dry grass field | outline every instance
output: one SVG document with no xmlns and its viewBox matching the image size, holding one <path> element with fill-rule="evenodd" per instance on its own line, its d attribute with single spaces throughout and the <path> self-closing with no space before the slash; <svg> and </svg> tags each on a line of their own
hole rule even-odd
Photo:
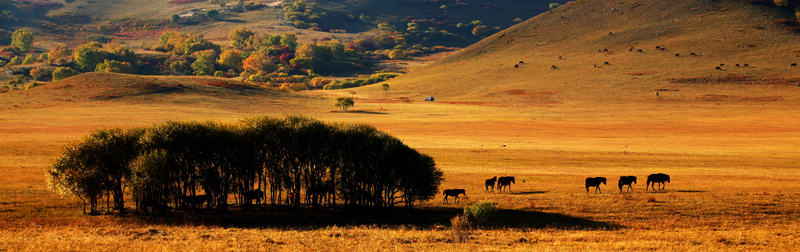
<svg viewBox="0 0 800 252">
<path fill-rule="evenodd" d="M 600 251 L 621 250 L 644 251 L 795 251 L 800 245 L 800 87 L 795 86 L 800 75 L 787 64 L 799 60 L 792 50 L 798 38 L 767 21 L 778 14 L 733 1 L 684 1 L 669 7 L 665 1 L 634 1 L 621 8 L 618 1 L 596 0 L 560 7 L 436 63 L 391 80 L 388 95 L 377 84 L 349 90 L 290 93 L 216 85 L 213 78 L 138 77 L 109 74 L 81 75 L 31 90 L 0 94 L 0 251 L 221 251 L 464 251 Z M 46 188 L 43 170 L 64 144 L 99 128 L 144 126 L 165 120 L 213 120 L 228 122 L 257 115 L 301 114 L 332 122 L 366 122 L 404 141 L 408 145 L 432 156 L 446 178 L 439 189 L 464 188 L 467 194 L 459 204 L 442 204 L 441 196 L 419 205 L 415 211 L 341 213 L 336 210 L 289 212 L 281 210 L 238 210 L 223 216 L 178 213 L 153 220 L 136 214 L 84 216 L 78 199 L 61 199 Z M 627 13 L 658 9 L 662 30 L 675 32 L 648 37 L 606 41 L 609 27 L 596 28 L 597 37 L 567 34 L 580 31 L 559 29 L 558 20 L 574 18 L 584 8 L 621 10 Z M 498 214 L 489 226 L 458 233 L 450 229 L 450 219 L 469 203 L 482 201 L 497 202 Z M 484 193 L 483 180 L 495 176 L 517 176 L 510 192 Z M 672 177 L 663 192 L 644 191 L 647 174 L 666 173 Z M 355 96 L 353 113 L 336 113 L 332 97 Z M 609 178 L 601 193 L 586 192 L 583 179 L 600 175 Z M 709 37 L 726 39 L 724 44 L 699 43 L 714 26 L 722 23 L 747 30 L 720 29 Z M 616 185 L 619 176 L 638 176 L 633 192 L 621 193 Z M 612 31 L 621 37 L 634 35 L 632 18 Z M 582 16 L 602 26 L 602 13 Z M 514 31 L 507 49 L 496 44 Z M 650 49 L 659 44 L 670 48 L 661 55 Z M 627 53 L 630 46 L 647 49 L 644 54 Z M 673 57 L 678 53 L 699 52 L 697 57 Z M 758 45 L 747 50 L 731 49 L 747 43 Z M 589 28 L 594 23 L 580 19 L 572 21 Z M 596 54 L 597 48 L 610 48 L 613 54 Z M 516 70 L 511 66 L 522 58 L 527 64 Z M 736 68 L 729 65 L 748 62 L 751 68 Z M 436 96 L 436 102 L 422 102 L 423 96 Z M 611 65 L 594 68 L 592 64 L 610 61 Z M 751 35 L 750 28 L 767 36 Z M 712 69 L 725 62 L 725 70 Z M 560 70 L 548 69 L 558 63 Z"/>
</svg>

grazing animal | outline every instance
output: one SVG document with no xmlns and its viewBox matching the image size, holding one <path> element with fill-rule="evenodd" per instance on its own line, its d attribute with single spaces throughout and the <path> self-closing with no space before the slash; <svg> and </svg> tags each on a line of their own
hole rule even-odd
<svg viewBox="0 0 800 252">
<path fill-rule="evenodd" d="M 642 49 L 638 49 L 637 52 L 639 53 L 643 53 L 643 50 Z"/>
<path fill-rule="evenodd" d="M 244 196 L 247 205 L 251 204 L 252 200 L 256 200 L 256 205 L 260 205 L 261 204 L 261 200 L 264 196 L 264 192 L 263 191 L 259 189 L 254 189 L 256 190 L 251 190 L 244 192 L 243 196 Z"/>
<path fill-rule="evenodd" d="M 605 49 L 604 47 L 603 52 L 609 52 L 609 51 L 606 47 Z"/>
<path fill-rule="evenodd" d="M 519 66 L 520 65 L 516 64 L 515 63 L 514 68 L 518 68 Z"/>
<path fill-rule="evenodd" d="M 667 49 L 664 47 L 662 47 L 658 50 L 664 51 Z"/>
<path fill-rule="evenodd" d="M 636 49 L 634 47 L 630 47 L 629 50 L 629 52 L 631 52 Z"/>
<path fill-rule="evenodd" d="M 510 191 L 510 184 L 513 183 L 515 184 L 515 177 L 511 176 L 506 176 L 504 177 L 499 177 L 497 182 L 499 191 L 501 191 L 502 192 L 504 187 L 507 187 L 507 190 Z"/>
<path fill-rule="evenodd" d="M 718 66 L 714 68 L 716 69 L 714 70 L 722 70 L 722 68 Z"/>
<path fill-rule="evenodd" d="M 597 64 L 594 64 L 594 67 L 597 68 Z"/>
<path fill-rule="evenodd" d="M 675 57 L 679 57 L 681 55 L 679 54 L 675 54 Z"/>
<path fill-rule="evenodd" d="M 489 189 L 490 188 L 491 188 L 491 192 L 493 192 L 497 179 L 497 176 L 494 177 L 490 179 L 485 180 L 485 188 L 488 193 Z"/>
<path fill-rule="evenodd" d="M 722 63 L 719 65 L 720 67 L 724 66 L 724 63 Z"/>
<path fill-rule="evenodd" d="M 451 196 L 455 198 L 454 203 L 456 203 L 459 201 L 459 197 L 458 195 L 462 194 L 465 196 L 466 196 L 465 191 L 465 189 L 447 189 L 443 191 L 444 198 L 443 203 L 449 203 L 447 200 L 448 197 Z"/>
<path fill-rule="evenodd" d="M 632 183 L 636 185 L 637 179 L 635 176 L 621 176 L 619 180 L 618 185 L 621 193 L 624 185 L 628 185 L 628 190 L 633 190 L 632 187 Z"/>
<path fill-rule="evenodd" d="M 735 67 L 740 67 L 740 64 L 735 64 Z"/>
<path fill-rule="evenodd" d="M 599 190 L 600 194 L 602 192 L 600 189 L 599 185 L 602 183 L 602 184 L 606 184 L 606 180 L 607 181 L 605 177 L 595 177 L 593 178 L 591 177 L 586 179 L 585 184 L 587 192 L 589 192 L 589 187 L 596 187 L 595 193 L 596 192 L 597 194 Z"/>
<path fill-rule="evenodd" d="M 744 64 L 744 67 L 749 67 L 751 65 L 747 64 Z"/>
<path fill-rule="evenodd" d="M 690 56 L 698 56 L 698 55 L 694 53 L 690 53 Z"/>
<path fill-rule="evenodd" d="M 518 65 L 519 64 L 522 65 L 520 64 L 525 64 L 525 62 L 523 61 L 519 61 Z"/>
<path fill-rule="evenodd" d="M 650 186 L 652 182 L 652 188 L 655 192 L 656 189 L 654 187 L 656 183 L 659 183 L 659 189 L 657 190 L 662 190 L 666 187 L 664 182 L 670 183 L 670 179 L 669 175 L 661 173 L 657 173 L 659 174 L 650 174 L 647 179 L 646 192 L 649 185 Z"/>
<path fill-rule="evenodd" d="M 605 63 L 604 61 L 604 65 L 610 65 L 610 63 L 606 61 Z"/>
<path fill-rule="evenodd" d="M 796 63 L 791 63 L 791 67 L 795 67 L 799 64 Z"/>
<path fill-rule="evenodd" d="M 662 48 L 660 46 L 656 46 L 655 49 L 659 50 Z"/>
<path fill-rule="evenodd" d="M 659 92 L 657 90 L 655 93 L 656 96 L 659 96 Z"/>
<path fill-rule="evenodd" d="M 185 197 L 185 201 L 190 204 L 192 208 L 199 207 L 197 206 L 202 207 L 204 203 L 207 203 L 207 206 L 210 207 L 211 199 L 210 195 L 204 195 L 206 194 L 202 195 L 188 196 Z"/>
<path fill-rule="evenodd" d="M 554 65 L 550 67 L 552 68 L 550 69 L 555 69 L 553 70 L 558 69 L 558 67 Z"/>
</svg>

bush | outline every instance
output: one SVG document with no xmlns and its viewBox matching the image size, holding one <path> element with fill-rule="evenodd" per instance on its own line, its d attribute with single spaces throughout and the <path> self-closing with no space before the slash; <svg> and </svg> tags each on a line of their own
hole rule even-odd
<svg viewBox="0 0 800 252">
<path fill-rule="evenodd" d="M 55 70 L 54 70 L 52 74 L 54 82 L 55 81 L 60 80 L 74 75 L 77 73 L 72 69 L 68 67 L 60 67 Z"/>
<path fill-rule="evenodd" d="M 468 240 L 471 233 L 471 223 L 468 217 L 461 214 L 451 218 L 451 230 L 453 234 L 455 242 L 464 242 Z"/>
<path fill-rule="evenodd" d="M 464 208 L 464 216 L 469 219 L 470 223 L 483 226 L 488 225 L 497 213 L 496 204 L 497 203 L 481 201 L 468 206 Z"/>
</svg>

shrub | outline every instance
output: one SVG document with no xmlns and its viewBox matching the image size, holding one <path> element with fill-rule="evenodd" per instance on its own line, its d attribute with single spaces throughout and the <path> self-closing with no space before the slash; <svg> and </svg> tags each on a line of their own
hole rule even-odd
<svg viewBox="0 0 800 252">
<path fill-rule="evenodd" d="M 34 40 L 34 35 L 30 32 L 26 30 L 22 29 L 18 30 L 16 30 L 12 35 L 12 45 L 18 47 L 21 51 L 25 52 L 29 51 L 32 47 Z"/>
<path fill-rule="evenodd" d="M 53 78 L 55 81 L 59 80 L 75 75 L 76 73 L 74 70 L 68 67 L 60 67 L 55 70 L 54 70 L 52 74 Z"/>
<path fill-rule="evenodd" d="M 481 202 L 474 203 L 464 208 L 464 217 L 469 218 L 470 222 L 476 225 L 488 225 L 497 213 L 496 203 L 490 202 L 481 201 Z"/>
<path fill-rule="evenodd" d="M 451 218 L 451 231 L 456 242 L 464 242 L 468 240 L 471 233 L 471 223 L 468 217 L 461 214 Z"/>
<path fill-rule="evenodd" d="M 26 56 L 22 63 L 23 64 L 27 65 L 28 64 L 32 64 L 36 62 L 36 57 L 32 54 Z"/>
</svg>

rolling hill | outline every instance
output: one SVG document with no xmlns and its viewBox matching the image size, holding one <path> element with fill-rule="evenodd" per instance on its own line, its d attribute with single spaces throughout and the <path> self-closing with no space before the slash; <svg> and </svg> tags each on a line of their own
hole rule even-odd
<svg viewBox="0 0 800 252">
<path fill-rule="evenodd" d="M 656 99 L 695 102 L 764 102 L 795 103 L 800 97 L 800 90 L 797 86 L 800 75 L 791 64 L 800 60 L 800 35 L 787 30 L 777 20 L 794 18 L 793 13 L 772 6 L 751 4 L 745 1 L 724 0 L 720 1 L 695 0 L 675 1 L 629 1 L 594 0 L 573 2 L 545 13 L 496 34 L 438 62 L 388 82 L 400 97 L 436 96 L 437 101 L 545 105 L 595 102 L 612 103 L 638 102 Z M 380 94 L 377 87 L 364 87 L 362 92 Z"/>
<path fill-rule="evenodd" d="M 97 72 L 91 72 L 78 75 L 28 90 L 19 90 L 0 94 L 0 110 L 48 107 L 64 104 L 73 104 L 102 101 L 118 101 L 122 104 L 135 104 L 139 103 L 154 104 L 162 104 L 167 107 L 176 105 L 196 107 L 232 108 L 233 103 L 237 109 L 256 108 L 265 104 L 278 103 L 284 103 L 288 100 L 301 103 L 308 102 L 315 98 L 258 87 L 242 82 L 211 77 L 203 77 L 147 76 Z"/>
</svg>

